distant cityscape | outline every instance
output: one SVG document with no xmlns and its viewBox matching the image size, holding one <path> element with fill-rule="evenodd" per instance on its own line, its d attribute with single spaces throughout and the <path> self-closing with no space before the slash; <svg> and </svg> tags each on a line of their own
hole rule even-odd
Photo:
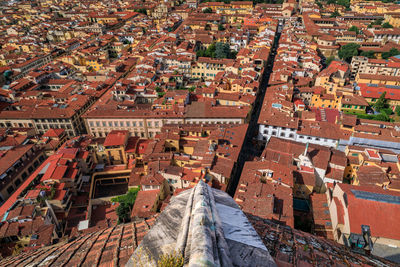
<svg viewBox="0 0 400 267">
<path fill-rule="evenodd" d="M 400 3 L 393 0 L 351 0 L 157 1 L 151 0 L 115 1 L 11 0 L 0 3 L 0 266 L 209 266 L 276 266 L 399 266 L 400 260 Z"/>
</svg>

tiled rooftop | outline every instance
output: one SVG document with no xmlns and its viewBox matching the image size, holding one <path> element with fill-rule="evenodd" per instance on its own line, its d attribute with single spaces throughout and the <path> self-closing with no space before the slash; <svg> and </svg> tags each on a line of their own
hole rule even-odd
<svg viewBox="0 0 400 267">
<path fill-rule="evenodd" d="M 68 242 L 60 243 L 56 245 L 41 248 L 33 252 L 25 252 L 17 256 L 6 258 L 0 261 L 0 266 L 124 266 L 132 255 L 156 220 L 153 218 L 148 220 L 124 224 L 104 229 L 98 230 L 91 228 L 73 238 Z M 330 240 L 284 226 L 278 224 L 270 220 L 247 214 L 245 214 L 278 266 L 394 266 L 396 265 L 380 258 L 353 253 L 347 248 Z M 216 201 L 223 201 L 222 192 L 217 194 Z M 232 237 L 232 232 L 224 234 Z M 182 196 L 178 201 L 182 200 Z"/>
<path fill-rule="evenodd" d="M 0 260 L 0 266 L 93 266 L 123 266 L 128 260 L 137 246 L 138 246 L 147 232 L 154 223 L 155 219 L 152 219 L 129 223 L 91 232 L 94 228 L 86 230 L 90 233 L 82 233 L 76 237 L 71 238 L 69 242 L 62 242 L 53 246 L 44 247 L 33 252 L 26 252 L 14 257 L 10 257 Z"/>
</svg>

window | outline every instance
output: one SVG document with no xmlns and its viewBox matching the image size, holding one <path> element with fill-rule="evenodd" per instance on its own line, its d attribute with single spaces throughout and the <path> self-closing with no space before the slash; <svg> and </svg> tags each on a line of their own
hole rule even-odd
<svg viewBox="0 0 400 267">
<path fill-rule="evenodd" d="M 21 180 L 20 179 L 16 179 L 15 184 L 16 188 L 17 187 L 21 184 Z"/>
<path fill-rule="evenodd" d="M 15 189 L 11 186 L 7 188 L 7 191 L 10 195 L 14 190 Z"/>
<path fill-rule="evenodd" d="M 118 121 L 114 121 L 114 126 L 117 127 L 118 127 Z"/>
<path fill-rule="evenodd" d="M 108 124 L 109 127 L 112 127 L 112 121 L 109 121 Z"/>
<path fill-rule="evenodd" d="M 119 122 L 121 128 L 122 127 L 124 126 L 124 122 L 122 121 Z"/>
<path fill-rule="evenodd" d="M 102 121 L 102 126 L 105 127 L 106 127 L 106 122 L 104 121 Z"/>
<path fill-rule="evenodd" d="M 89 123 L 90 127 L 94 127 L 94 125 L 93 121 L 90 121 Z"/>
</svg>

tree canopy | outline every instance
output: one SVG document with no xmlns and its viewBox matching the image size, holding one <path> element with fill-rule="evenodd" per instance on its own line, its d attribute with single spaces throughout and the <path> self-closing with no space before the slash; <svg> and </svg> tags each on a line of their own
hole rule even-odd
<svg viewBox="0 0 400 267">
<path fill-rule="evenodd" d="M 375 55 L 376 52 L 371 50 L 369 51 L 365 51 L 361 52 L 361 54 L 359 55 L 369 58 L 376 58 Z"/>
<path fill-rule="evenodd" d="M 199 57 L 223 58 L 228 58 L 232 59 L 236 58 L 236 56 L 237 52 L 230 49 L 230 47 L 228 43 L 218 42 L 210 45 L 209 46 L 206 50 L 198 50 L 196 54 Z"/>
<path fill-rule="evenodd" d="M 386 92 L 387 91 L 383 92 L 377 101 L 374 105 L 375 110 L 379 112 L 385 108 L 386 106 L 386 101 L 385 94 L 386 96 Z"/>
<path fill-rule="evenodd" d="M 359 28 L 355 26 L 352 26 L 347 30 L 350 31 L 356 32 L 356 34 L 359 34 Z"/>
<path fill-rule="evenodd" d="M 334 4 L 341 5 L 347 8 L 351 7 L 350 6 L 350 0 L 328 0 L 327 3 L 328 4 Z"/>
<path fill-rule="evenodd" d="M 384 52 L 382 53 L 382 57 L 383 59 L 387 59 L 393 56 L 400 55 L 400 51 L 398 49 L 394 48 L 393 48 L 388 52 Z"/>
<path fill-rule="evenodd" d="M 350 44 L 343 45 L 340 49 L 338 53 L 339 58 L 340 58 L 347 61 L 348 62 L 350 62 L 353 56 L 357 56 L 358 54 L 358 50 L 360 46 L 359 44 L 353 43 L 348 43 Z"/>
<path fill-rule="evenodd" d="M 393 27 L 390 23 L 386 22 L 382 24 L 382 28 L 393 28 Z"/>
<path fill-rule="evenodd" d="M 336 10 L 332 13 L 331 13 L 330 17 L 337 17 L 342 15 Z"/>
<path fill-rule="evenodd" d="M 118 206 L 116 211 L 119 218 L 118 217 L 118 222 L 123 223 L 130 221 L 131 211 L 136 199 L 138 191 L 141 189 L 139 188 L 133 188 L 128 191 L 125 195 L 122 195 L 112 198 L 111 201 L 120 203 L 119 204 L 119 206 Z"/>
<path fill-rule="evenodd" d="M 336 58 L 334 56 L 331 56 L 327 58 L 325 62 L 327 67 L 328 65 L 329 67 L 330 63 Z"/>
</svg>

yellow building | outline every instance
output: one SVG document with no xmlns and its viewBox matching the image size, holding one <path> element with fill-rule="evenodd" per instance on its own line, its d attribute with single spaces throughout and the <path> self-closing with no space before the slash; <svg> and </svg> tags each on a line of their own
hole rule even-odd
<svg viewBox="0 0 400 267">
<path fill-rule="evenodd" d="M 317 88 L 314 92 L 311 101 L 311 106 L 317 108 L 331 108 L 336 109 L 340 108 L 341 104 L 342 95 L 341 93 L 335 94 L 326 93 L 326 90 L 321 88 Z"/>
<path fill-rule="evenodd" d="M 390 182 L 387 175 L 388 167 L 382 167 L 380 163 L 381 163 L 382 159 L 378 151 L 374 149 L 361 147 L 356 147 L 352 146 L 351 148 L 347 147 L 346 146 L 345 153 L 348 159 L 348 165 L 345 169 L 344 177 L 353 185 L 369 185 L 388 186 Z"/>
<path fill-rule="evenodd" d="M 384 17 L 385 18 L 384 22 L 386 22 L 390 24 L 395 28 L 399 28 L 400 26 L 400 15 L 396 14 L 385 14 Z"/>
<path fill-rule="evenodd" d="M 112 165 L 127 164 L 127 158 L 125 150 L 128 141 L 129 133 L 127 130 L 112 130 L 107 136 L 103 144 L 104 149 L 104 153 L 107 155 L 106 158 L 107 164 Z"/>
<path fill-rule="evenodd" d="M 204 57 L 199 57 L 196 63 L 192 66 L 191 70 L 191 74 L 192 78 L 197 79 L 204 78 L 202 79 L 209 80 L 213 80 L 216 75 L 219 72 L 225 71 L 225 68 L 230 65 L 234 65 L 234 60 L 230 59 L 215 59 Z"/>
</svg>

